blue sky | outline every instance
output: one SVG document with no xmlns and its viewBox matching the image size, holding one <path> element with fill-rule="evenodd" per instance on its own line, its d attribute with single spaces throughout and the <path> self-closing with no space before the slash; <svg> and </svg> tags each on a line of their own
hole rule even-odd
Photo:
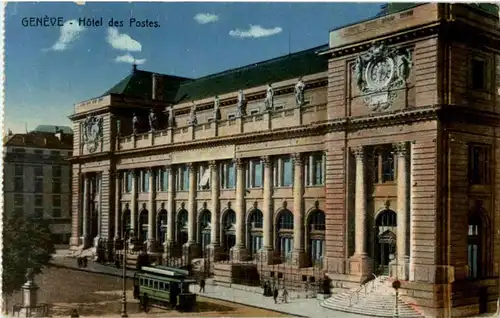
<svg viewBox="0 0 500 318">
<path fill-rule="evenodd" d="M 98 3 L 86 2 L 85 6 L 73 3 L 9 2 L 5 12 L 5 75 L 5 130 L 10 129 L 14 132 L 24 132 L 26 123 L 29 130 L 40 124 L 71 125 L 67 117 L 72 113 L 74 104 L 100 95 L 130 73 L 132 58 L 141 63 L 138 68 L 156 72 L 194 78 L 272 58 L 289 53 L 289 48 L 293 52 L 328 43 L 328 30 L 374 16 L 379 11 L 380 3 L 148 3 Z M 46 17 L 64 18 L 65 26 L 33 27 L 23 27 L 22 20 L 26 17 Z M 105 25 L 97 27 L 82 27 L 72 21 L 83 17 L 103 19 Z M 129 18 L 157 21 L 159 28 L 129 27 Z M 111 18 L 124 21 L 124 26 L 111 30 L 107 24 Z"/>
</svg>

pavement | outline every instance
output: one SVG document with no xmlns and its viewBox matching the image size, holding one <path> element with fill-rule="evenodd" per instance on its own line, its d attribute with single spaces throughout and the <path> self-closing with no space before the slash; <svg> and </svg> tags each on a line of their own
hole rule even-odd
<svg viewBox="0 0 500 318">
<path fill-rule="evenodd" d="M 368 317 L 360 315 L 334 311 L 320 306 L 320 300 L 311 298 L 307 299 L 302 298 L 292 299 L 287 303 L 281 303 L 275 304 L 272 297 L 265 297 L 260 293 L 217 285 L 213 285 L 211 280 L 208 280 L 205 289 L 205 293 L 199 293 L 199 288 L 196 284 L 191 286 L 191 291 L 201 296 L 240 304 L 253 307 L 280 312 L 291 316 L 300 317 L 344 317 L 348 318 L 361 317 Z M 52 265 L 62 267 L 78 270 L 115 276 L 122 277 L 123 271 L 113 266 L 105 265 L 89 261 L 87 268 L 78 268 L 76 258 L 63 257 L 61 254 L 59 257 L 54 257 L 51 263 Z M 127 277 L 133 278 L 135 271 L 127 269 Z"/>
</svg>

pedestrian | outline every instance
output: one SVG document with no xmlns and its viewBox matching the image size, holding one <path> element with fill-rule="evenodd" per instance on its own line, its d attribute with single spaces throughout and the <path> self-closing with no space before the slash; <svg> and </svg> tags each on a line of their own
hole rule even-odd
<svg viewBox="0 0 500 318">
<path fill-rule="evenodd" d="M 200 281 L 200 288 L 199 292 L 201 293 L 202 291 L 204 294 L 205 290 L 205 283 L 206 283 L 204 278 L 203 277 Z"/>
<path fill-rule="evenodd" d="M 149 301 L 149 297 L 148 297 L 147 293 L 144 293 L 143 298 L 143 310 L 146 314 L 147 313 L 149 308 L 148 305 Z"/>
<path fill-rule="evenodd" d="M 269 285 L 268 287 L 268 282 L 265 282 L 263 286 L 263 294 L 266 298 L 268 295 L 268 291 Z"/>
<path fill-rule="evenodd" d="M 275 304 L 277 304 L 278 292 L 278 291 L 277 287 L 274 287 L 273 293 L 273 297 Z"/>
<path fill-rule="evenodd" d="M 87 262 L 87 257 L 83 257 L 82 264 L 83 268 L 87 268 L 87 264 L 88 260 Z"/>
<path fill-rule="evenodd" d="M 288 293 L 287 289 L 284 286 L 282 294 L 282 298 L 284 303 L 287 303 Z"/>
</svg>

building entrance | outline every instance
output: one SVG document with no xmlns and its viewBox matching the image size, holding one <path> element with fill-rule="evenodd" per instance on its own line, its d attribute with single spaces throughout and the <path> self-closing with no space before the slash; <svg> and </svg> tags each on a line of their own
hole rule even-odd
<svg viewBox="0 0 500 318">
<path fill-rule="evenodd" d="M 375 225 L 376 236 L 375 234 L 374 258 L 375 262 L 374 263 L 375 268 L 374 271 L 377 275 L 389 275 L 389 263 L 397 256 L 395 255 L 396 241 L 397 215 L 394 211 L 388 209 L 379 213 L 376 219 Z"/>
</svg>

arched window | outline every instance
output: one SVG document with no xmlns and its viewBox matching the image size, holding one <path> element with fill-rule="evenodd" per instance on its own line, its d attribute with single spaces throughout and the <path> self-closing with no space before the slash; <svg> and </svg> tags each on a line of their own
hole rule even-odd
<svg viewBox="0 0 500 318">
<path fill-rule="evenodd" d="M 200 219 L 200 235 L 201 241 L 202 253 L 204 253 L 206 248 L 211 242 L 211 212 L 206 209 L 201 212 Z"/>
<path fill-rule="evenodd" d="M 122 213 L 122 233 L 121 237 L 123 238 L 127 238 L 128 232 L 131 228 L 131 213 L 130 209 L 126 208 Z"/>
<path fill-rule="evenodd" d="M 161 209 L 158 214 L 157 222 L 158 232 L 157 240 L 162 244 L 165 242 L 166 238 L 167 226 L 168 218 L 168 214 L 166 210 L 165 209 Z"/>
<path fill-rule="evenodd" d="M 262 248 L 263 242 L 263 215 L 262 211 L 258 209 L 255 209 L 250 212 L 249 219 L 249 223 L 247 227 L 247 237 L 249 238 L 247 241 L 248 247 L 247 247 L 249 251 L 252 256 L 258 251 Z"/>
<path fill-rule="evenodd" d="M 148 215 L 149 213 L 147 209 L 142 209 L 140 213 L 139 221 L 140 225 L 139 231 L 140 235 L 139 234 L 139 239 L 143 242 L 147 240 L 148 230 Z"/>
<path fill-rule="evenodd" d="M 309 254 L 313 263 L 321 261 L 324 254 L 325 248 L 325 213 L 318 209 L 311 212 L 309 218 L 308 226 L 309 232 Z"/>
<path fill-rule="evenodd" d="M 294 226 L 293 219 L 293 215 L 291 211 L 285 209 L 280 212 L 278 219 L 277 226 L 277 232 L 278 236 L 277 243 L 277 249 L 279 250 L 282 261 L 287 261 L 290 257 L 293 250 L 293 230 Z"/>
<path fill-rule="evenodd" d="M 188 239 L 188 214 L 187 210 L 183 209 L 182 209 L 178 212 L 177 219 L 177 230 L 176 228 L 177 236 L 177 243 L 181 245 L 187 243 Z"/>
<path fill-rule="evenodd" d="M 234 246 L 236 241 L 235 236 L 235 230 L 236 216 L 235 211 L 231 210 L 233 209 L 229 209 L 225 212 L 223 222 L 224 244 L 224 248 L 225 252 L 229 252 L 230 249 Z"/>
<path fill-rule="evenodd" d="M 481 220 L 478 213 L 474 213 L 469 219 L 468 224 L 468 268 L 469 266 L 468 277 L 471 279 L 475 279 L 480 278 L 481 274 L 481 261 L 482 251 L 481 236 L 482 232 L 481 225 Z"/>
</svg>

